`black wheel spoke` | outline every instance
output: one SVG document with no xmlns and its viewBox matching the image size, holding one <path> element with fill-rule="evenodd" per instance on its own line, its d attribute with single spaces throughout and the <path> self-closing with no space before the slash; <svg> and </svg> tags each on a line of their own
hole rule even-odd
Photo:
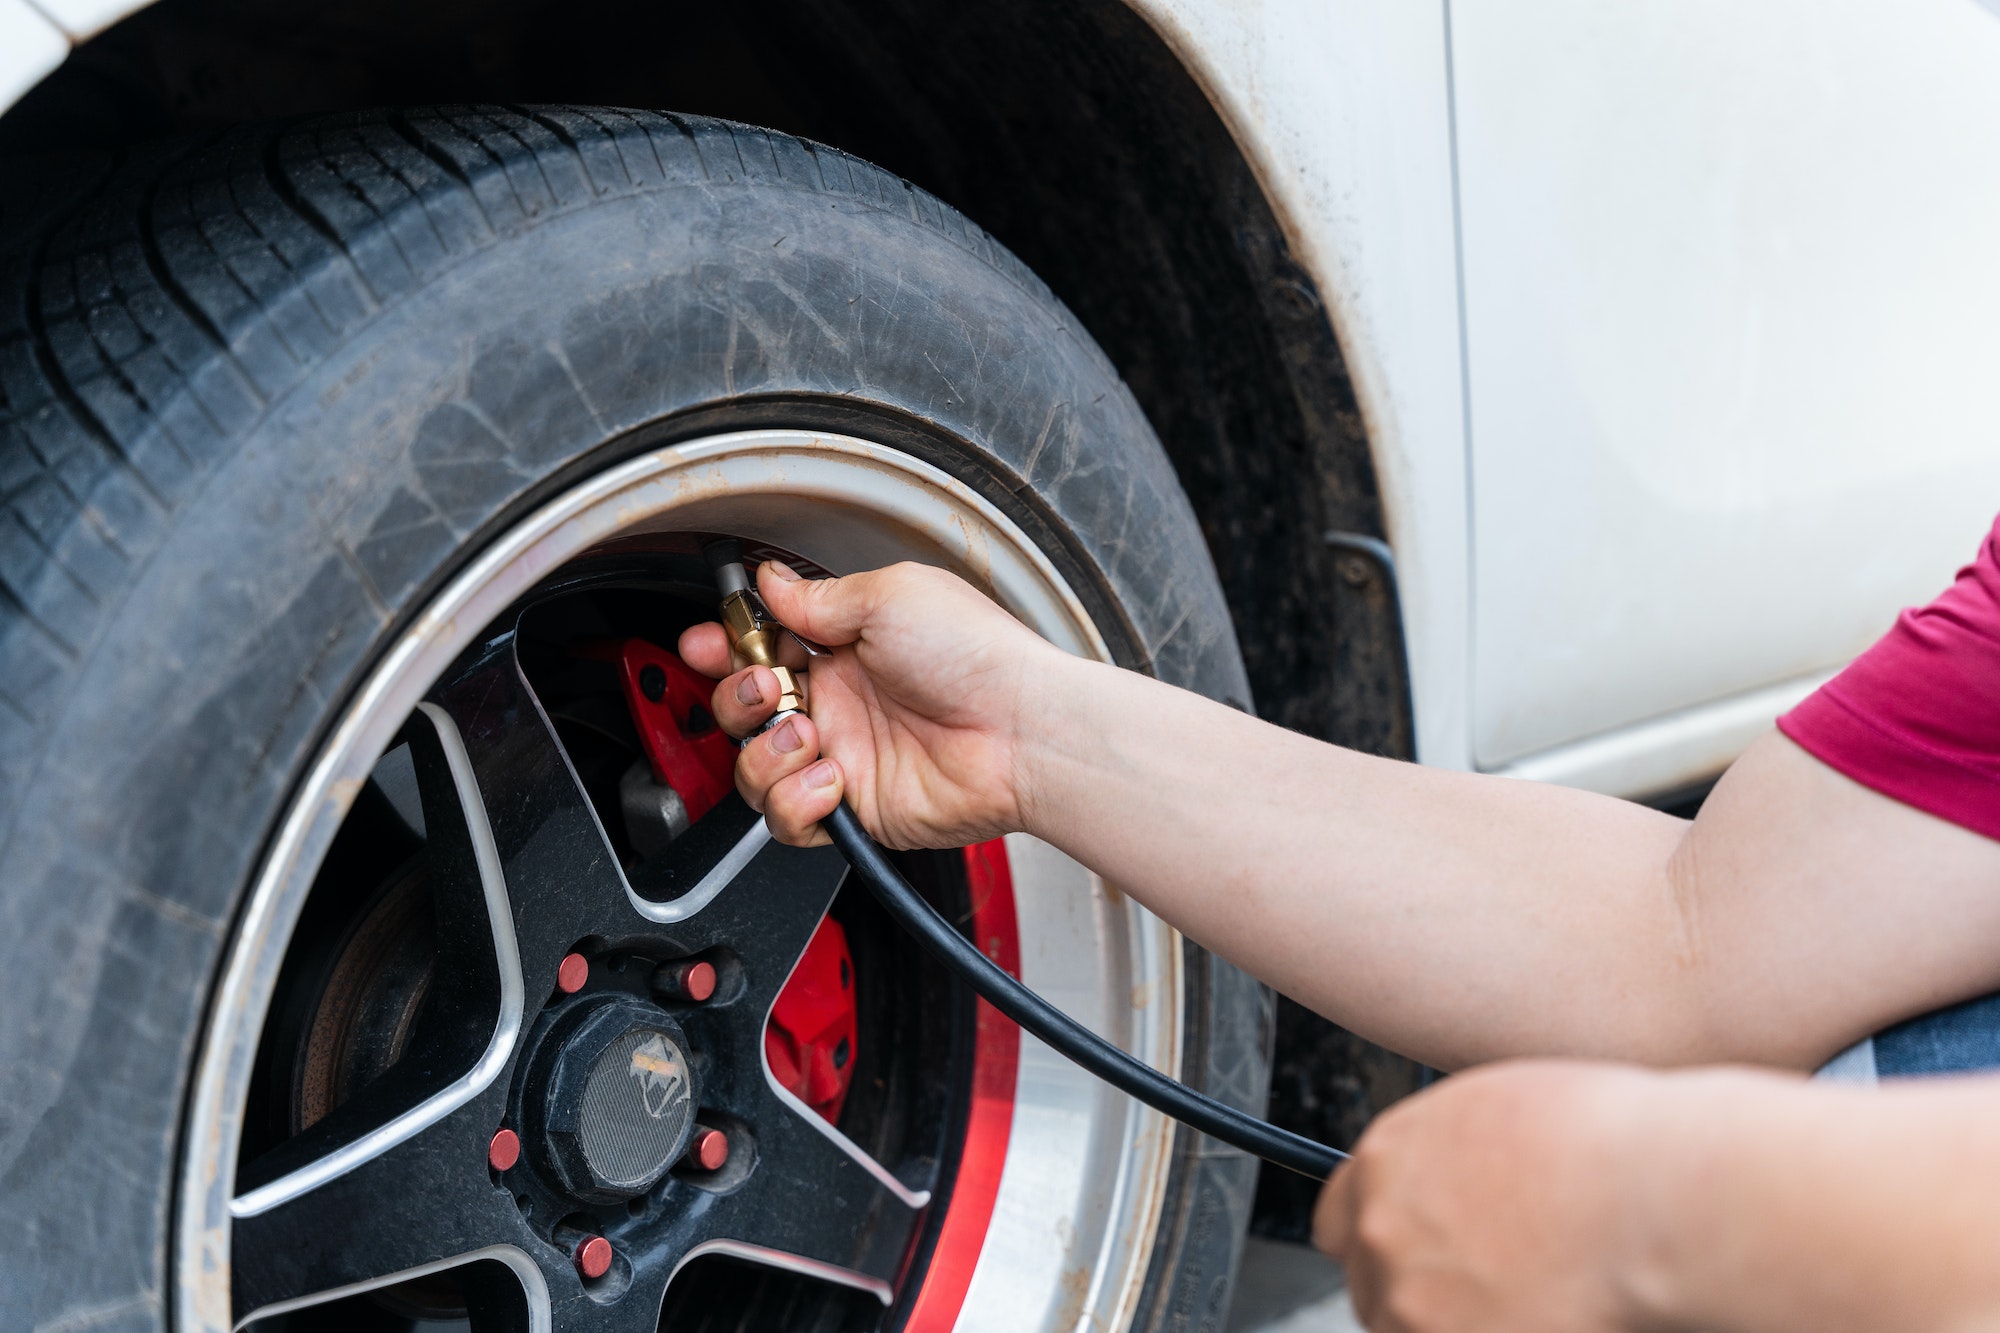
<svg viewBox="0 0 2000 1333">
<path fill-rule="evenodd" d="M 661 1282 L 635 1280 L 629 1289 L 613 1299 L 594 1298 L 578 1289 L 553 1301 L 552 1326 L 556 1333 L 654 1333 L 659 1326 L 661 1297 L 665 1288 Z M 578 1284 L 564 1276 L 569 1288 L 576 1288 Z"/>
<path fill-rule="evenodd" d="M 697 1228 L 682 1242 L 689 1249 L 705 1247 L 881 1293 L 891 1290 L 929 1195 L 906 1188 L 844 1140 L 839 1140 L 809 1112 L 781 1102 L 774 1094 L 757 1130 L 756 1162 L 747 1185 L 703 1211 Z"/>
<path fill-rule="evenodd" d="M 509 1194 L 493 1180 L 487 1166 L 487 1144 L 498 1120 L 500 1097 L 491 1095 L 479 1098 L 336 1175 L 273 1202 L 253 1191 L 238 1197 L 232 1237 L 231 1270 L 237 1311 L 247 1313 L 367 1285 L 502 1246 L 537 1248 Z"/>
<path fill-rule="evenodd" d="M 908 1190 L 812 1120 L 811 1112 L 796 1110 L 771 1095 L 752 1145 L 737 1131 L 726 1185 L 716 1190 L 676 1175 L 655 1197 L 646 1216 L 614 1232 L 619 1264 L 611 1299 L 601 1285 L 579 1283 L 568 1272 L 549 1275 L 557 1329 L 597 1330 L 615 1328 L 651 1333 L 668 1284 L 689 1260 L 717 1253 L 889 1297 L 929 1196 Z"/>
<path fill-rule="evenodd" d="M 765 1019 L 846 874 L 846 864 L 832 848 L 799 849 L 771 843 L 691 923 L 689 946 L 699 948 L 710 938 L 730 944 L 741 962 L 745 984 L 741 996 L 727 1004 L 697 1008 L 679 1016 L 696 1048 L 735 1053 L 706 1074 L 701 1100 L 707 1109 L 724 1111 L 754 1137 L 754 1161 L 741 1188 L 719 1196 L 677 1180 L 663 1201 L 671 1222 L 658 1250 L 667 1267 L 693 1252 L 722 1252 L 879 1293 L 892 1285 L 929 1196 L 902 1183 L 794 1098 L 775 1087 L 760 1056 Z"/>
<path fill-rule="evenodd" d="M 786 1254 L 828 1264 L 887 1283 L 893 1281 L 929 1194 L 908 1189 L 852 1146 L 822 1131 L 808 1112 L 797 1112 L 787 1118 L 771 1120 L 760 1142 L 760 1152 L 768 1154 L 754 1217 L 745 1219 L 743 1240 Z"/>
<path fill-rule="evenodd" d="M 574 942 L 585 935 L 623 934 L 645 924 L 633 909 L 614 854 L 548 720 L 523 677 L 515 657 L 513 634 L 502 634 L 468 657 L 439 684 L 422 710 L 445 748 L 460 747 L 475 791 L 457 790 L 454 798 L 466 807 L 465 822 L 486 827 L 504 882 L 529 1003 L 553 990 L 558 964 Z M 434 800 L 431 789 L 450 779 L 449 772 L 439 772 L 424 792 L 427 811 Z"/>
<path fill-rule="evenodd" d="M 691 954 L 719 947 L 728 949 L 741 967 L 742 990 L 723 1002 L 690 1008 L 678 1017 L 697 1050 L 732 1054 L 704 1075 L 703 1102 L 749 1120 L 764 1114 L 771 1092 L 760 1055 L 766 1018 L 847 873 L 846 864 L 831 847 L 803 849 L 768 842 L 703 912 L 676 928 L 676 944 Z"/>
<path fill-rule="evenodd" d="M 240 1170 L 234 1207 L 241 1214 L 262 1214 L 274 1199 L 291 1200 L 308 1193 L 333 1199 L 352 1185 L 322 1193 L 351 1174 L 388 1184 L 396 1177 L 380 1175 L 380 1162 L 393 1159 L 423 1166 L 435 1155 L 422 1145 L 441 1137 L 469 1132 L 461 1123 L 469 1114 L 490 1133 L 500 1123 L 507 1081 L 530 1013 L 518 940 L 520 913 L 510 900 L 500 845 L 476 789 L 469 751 L 453 718 L 427 703 L 407 728 L 426 830 L 423 872 L 435 896 L 436 958 L 405 1045 L 386 1067 L 300 1130 Z M 483 1148 L 469 1157 L 484 1185 Z"/>
</svg>

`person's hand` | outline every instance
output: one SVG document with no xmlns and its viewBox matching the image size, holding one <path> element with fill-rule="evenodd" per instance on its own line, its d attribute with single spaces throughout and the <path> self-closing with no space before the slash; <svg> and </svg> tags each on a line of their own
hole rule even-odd
<svg viewBox="0 0 2000 1333">
<path fill-rule="evenodd" d="M 1496 1064 L 1455 1076 L 1385 1111 L 1363 1136 L 1351 1161 L 1332 1176 L 1315 1209 L 1314 1243 L 1344 1264 L 1357 1315 L 1373 1333 L 1430 1333 L 1461 1329 L 1490 1333 L 1591 1333 L 1656 1325 L 1644 1308 L 1649 1258 L 1647 1192 L 1640 1183 L 1650 1149 L 1659 1146 L 1650 1130 L 1665 1077 L 1628 1067 L 1552 1061 Z"/>
<path fill-rule="evenodd" d="M 832 658 L 812 658 L 806 688 L 809 716 L 790 719 L 745 745 L 736 769 L 738 788 L 782 842 L 809 846 L 829 840 L 817 824 L 846 796 L 873 837 L 892 848 L 957 847 L 1021 828 L 1022 751 L 1018 724 L 1071 659 L 1037 636 L 964 581 L 942 570 L 908 563 L 836 579 L 805 580 L 775 561 L 756 570 L 759 590 L 774 617 L 801 636 L 833 649 Z M 692 627 L 681 636 L 679 653 L 695 670 L 721 678 L 712 703 L 719 724 L 735 737 L 751 736 L 772 714 L 778 694 L 776 678 L 764 667 L 733 671 L 723 627 L 712 622 Z"/>
</svg>

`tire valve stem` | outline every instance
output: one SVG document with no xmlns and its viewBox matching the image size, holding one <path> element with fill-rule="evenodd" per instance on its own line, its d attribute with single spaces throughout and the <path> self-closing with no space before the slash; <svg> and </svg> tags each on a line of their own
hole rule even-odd
<svg viewBox="0 0 2000 1333">
<path fill-rule="evenodd" d="M 612 1244 L 602 1235 L 591 1235 L 576 1245 L 572 1255 L 574 1264 L 579 1275 L 586 1280 L 595 1280 L 604 1276 L 610 1269 L 614 1255 Z"/>
<path fill-rule="evenodd" d="M 557 989 L 564 994 L 573 994 L 582 989 L 589 979 L 590 967 L 588 959 L 581 953 L 571 952 L 562 959 L 559 965 L 557 977 Z"/>
</svg>

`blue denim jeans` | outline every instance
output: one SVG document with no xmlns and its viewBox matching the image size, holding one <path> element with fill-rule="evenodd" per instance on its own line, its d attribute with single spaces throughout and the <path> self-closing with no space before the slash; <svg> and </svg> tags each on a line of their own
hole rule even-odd
<svg viewBox="0 0 2000 1333">
<path fill-rule="evenodd" d="M 1879 1078 L 1937 1075 L 2000 1069 L 2000 995 L 1989 995 L 1926 1014 L 1891 1027 L 1837 1057 L 1820 1072 L 1822 1077 L 1843 1081 L 1872 1082 Z"/>
</svg>

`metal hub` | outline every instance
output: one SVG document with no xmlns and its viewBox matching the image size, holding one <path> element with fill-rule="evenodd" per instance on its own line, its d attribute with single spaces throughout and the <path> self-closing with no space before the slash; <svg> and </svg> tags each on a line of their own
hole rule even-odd
<svg viewBox="0 0 2000 1333">
<path fill-rule="evenodd" d="M 668 1016 L 651 1006 L 622 997 L 585 1004 L 561 1026 L 565 1034 L 552 1043 L 531 1080 L 530 1105 L 540 1108 L 536 1133 L 540 1157 L 570 1195 L 592 1202 L 622 1201 L 640 1195 L 655 1185 L 684 1153 L 694 1132 L 698 1088 L 685 1034 Z"/>
</svg>

